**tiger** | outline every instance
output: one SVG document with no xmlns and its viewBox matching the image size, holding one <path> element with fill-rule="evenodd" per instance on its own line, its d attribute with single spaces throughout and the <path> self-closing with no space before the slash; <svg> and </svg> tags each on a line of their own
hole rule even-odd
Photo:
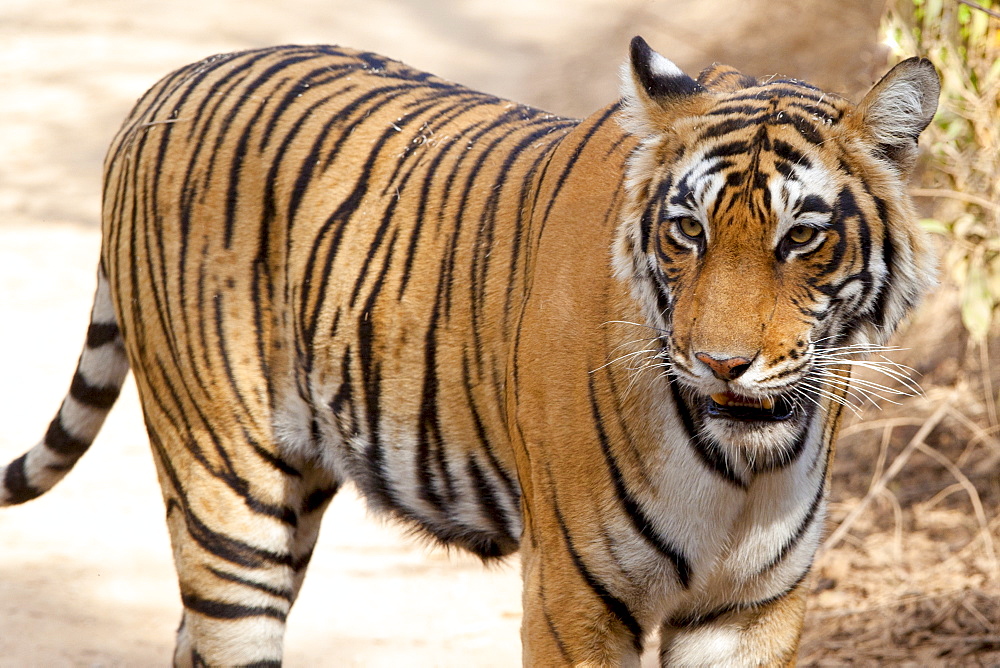
<svg viewBox="0 0 1000 668">
<path fill-rule="evenodd" d="M 796 79 L 755 77 L 715 64 L 694 79 L 636 36 L 623 63 L 619 100 L 578 121 L 469 89 L 373 53 L 329 46 L 280 46 L 214 56 L 172 72 L 141 97 L 112 142 L 104 166 L 102 245 L 90 325 L 70 388 L 41 442 L 0 470 L 0 504 L 20 504 L 55 486 L 93 442 L 130 369 L 135 379 L 162 492 L 183 607 L 173 660 L 176 665 L 280 666 L 286 618 L 304 580 L 324 510 L 341 487 L 352 482 L 371 508 L 448 546 L 463 548 L 489 562 L 520 551 L 523 586 L 522 658 L 525 666 L 635 666 L 656 636 L 661 665 L 793 665 L 801 633 L 811 567 L 822 536 L 837 426 L 854 393 L 851 362 L 880 347 L 934 281 L 935 259 L 905 188 L 918 153 L 917 138 L 935 114 L 940 81 L 930 61 L 915 57 L 895 65 L 857 104 Z"/>
</svg>

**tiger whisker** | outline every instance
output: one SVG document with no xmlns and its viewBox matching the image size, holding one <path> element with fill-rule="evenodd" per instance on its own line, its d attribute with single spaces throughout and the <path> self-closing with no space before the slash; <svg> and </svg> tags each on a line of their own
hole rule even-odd
<svg viewBox="0 0 1000 668">
<path fill-rule="evenodd" d="M 916 396 L 913 392 L 889 387 L 876 383 L 860 379 L 856 379 L 849 381 L 845 381 L 842 379 L 823 378 L 823 381 L 839 387 L 850 387 L 862 392 L 870 393 L 877 396 L 881 393 L 897 396 Z"/>
<path fill-rule="evenodd" d="M 864 368 L 896 378 L 910 378 L 914 371 L 905 366 L 871 360 L 819 360 L 813 361 L 817 366 L 828 367 L 845 366 L 853 368 Z"/>
<path fill-rule="evenodd" d="M 659 340 L 661 337 L 651 337 L 649 338 L 643 338 L 635 339 L 623 342 L 616 346 L 611 350 L 611 354 L 613 354 L 624 347 L 639 343 L 646 343 Z M 608 363 L 613 362 L 621 358 L 617 358 Z M 654 350 L 649 348 L 648 348 L 644 350 Z"/>
<path fill-rule="evenodd" d="M 648 353 L 654 353 L 658 352 L 656 349 L 648 348 L 646 349 L 626 353 L 616 358 L 611 360 L 600 366 L 590 371 L 590 373 L 593 373 L 628 358 Z"/>
<path fill-rule="evenodd" d="M 671 330 L 669 330 L 651 325 L 622 320 L 611 320 L 603 322 L 602 325 L 621 324 L 632 325 L 638 327 L 650 329 L 665 334 L 669 334 Z"/>
<path fill-rule="evenodd" d="M 802 381 L 802 385 L 816 392 L 817 394 L 843 406 L 850 408 L 855 414 L 859 414 L 859 407 L 846 398 L 849 397 L 862 404 L 867 397 L 863 394 L 860 396 L 849 388 L 846 387 L 844 397 L 832 391 L 825 383 L 816 379 L 807 379 Z"/>
<path fill-rule="evenodd" d="M 874 371 L 880 372 L 897 382 L 905 388 L 905 391 L 891 388 L 869 380 L 856 378 L 851 379 L 851 382 L 860 385 L 865 385 L 877 387 L 887 391 L 902 394 L 908 396 L 918 396 L 922 394 L 922 390 L 918 384 L 913 381 L 910 377 L 900 372 L 888 369 L 859 365 Z M 815 368 L 816 373 L 822 373 L 826 377 L 833 377 L 844 378 L 827 369 L 821 364 Z"/>
<path fill-rule="evenodd" d="M 878 408 L 882 408 L 876 399 L 899 405 L 899 403 L 885 394 L 900 396 L 914 396 L 911 392 L 899 390 L 861 379 L 850 380 L 836 374 L 819 372 L 813 374 L 807 379 L 814 387 L 817 382 L 829 387 L 839 388 L 856 401 L 863 403 L 867 402 Z"/>
</svg>

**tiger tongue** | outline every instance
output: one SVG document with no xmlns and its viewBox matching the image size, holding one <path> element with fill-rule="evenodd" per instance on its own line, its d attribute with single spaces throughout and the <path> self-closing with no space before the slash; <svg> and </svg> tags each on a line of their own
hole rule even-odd
<svg viewBox="0 0 1000 668">
<path fill-rule="evenodd" d="M 753 408 L 762 408 L 765 410 L 772 410 L 774 407 L 774 401 L 769 398 L 756 398 L 739 395 L 729 392 L 724 392 L 710 395 L 711 399 L 717 404 L 721 406 L 745 406 Z"/>
</svg>

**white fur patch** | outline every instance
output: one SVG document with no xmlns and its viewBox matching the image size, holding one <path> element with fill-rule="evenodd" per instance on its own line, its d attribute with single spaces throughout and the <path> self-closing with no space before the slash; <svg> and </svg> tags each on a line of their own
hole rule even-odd
<svg viewBox="0 0 1000 668">
<path fill-rule="evenodd" d="M 315 455 L 313 446 L 312 423 L 312 410 L 306 401 L 294 391 L 285 392 L 284 398 L 275 412 L 273 427 L 275 436 L 285 454 L 292 457 L 307 460 L 312 459 Z"/>
<path fill-rule="evenodd" d="M 91 323 L 99 324 L 116 323 L 117 321 L 110 292 L 110 288 L 109 283 L 103 272 L 99 270 L 98 281 L 91 313 Z"/>
<path fill-rule="evenodd" d="M 78 369 L 85 380 L 91 385 L 104 388 L 111 387 L 121 387 L 129 370 L 129 364 L 123 349 L 113 342 L 94 348 L 85 349 L 81 356 Z"/>
<path fill-rule="evenodd" d="M 650 70 L 658 76 L 672 78 L 676 77 L 687 78 L 687 76 L 680 68 L 667 58 L 654 51 L 649 62 Z"/>
<path fill-rule="evenodd" d="M 664 665 L 677 666 L 724 666 L 736 668 L 747 664 L 740 661 L 739 654 L 741 634 L 739 629 L 734 626 L 707 626 L 687 631 L 677 636 L 672 645 L 668 660 Z"/>
</svg>

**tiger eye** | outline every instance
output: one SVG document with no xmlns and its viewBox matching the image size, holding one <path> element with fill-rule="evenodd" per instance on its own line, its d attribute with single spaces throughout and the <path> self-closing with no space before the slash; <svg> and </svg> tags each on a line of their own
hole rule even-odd
<svg viewBox="0 0 1000 668">
<path fill-rule="evenodd" d="M 677 220 L 677 224 L 681 232 L 686 236 L 693 239 L 698 239 L 703 235 L 704 231 L 702 224 L 693 218 L 689 217 L 683 217 Z"/>
<path fill-rule="evenodd" d="M 797 245 L 803 245 L 808 243 L 814 239 L 818 231 L 814 228 L 802 225 L 798 225 L 791 228 L 787 235 L 788 240 Z"/>
</svg>

